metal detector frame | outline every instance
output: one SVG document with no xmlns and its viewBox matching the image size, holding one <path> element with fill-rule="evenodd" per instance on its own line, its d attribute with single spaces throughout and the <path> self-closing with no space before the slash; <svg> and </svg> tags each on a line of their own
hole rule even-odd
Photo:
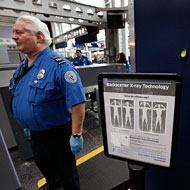
<svg viewBox="0 0 190 190">
<path fill-rule="evenodd" d="M 3 135 L 0 128 L 0 156 L 1 154 L 0 161 L 0 169 L 1 167 L 0 176 L 1 180 L 0 185 L 1 188 L 5 190 L 11 190 L 9 189 L 15 190 L 19 190 L 24 189 L 21 186 L 21 184 L 19 179 L 15 168 L 10 155 L 8 151 L 8 149 L 5 142 Z"/>
</svg>

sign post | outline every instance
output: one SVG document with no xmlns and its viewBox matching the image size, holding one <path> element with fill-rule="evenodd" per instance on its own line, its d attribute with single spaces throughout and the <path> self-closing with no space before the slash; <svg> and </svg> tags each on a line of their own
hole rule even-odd
<svg viewBox="0 0 190 190">
<path fill-rule="evenodd" d="M 176 74 L 147 74 L 143 73 L 139 74 L 135 73 L 101 73 L 98 77 L 101 117 L 102 128 L 105 154 L 110 157 L 129 161 L 129 169 L 131 174 L 135 174 L 137 170 L 142 172 L 146 169 L 143 168 L 139 170 L 138 166 L 155 166 L 169 168 L 174 165 L 176 139 L 178 127 L 180 100 L 182 81 L 181 77 Z"/>
</svg>

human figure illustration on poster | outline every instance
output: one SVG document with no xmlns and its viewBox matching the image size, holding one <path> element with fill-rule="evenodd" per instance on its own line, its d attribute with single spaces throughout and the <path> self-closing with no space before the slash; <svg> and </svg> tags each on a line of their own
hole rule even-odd
<svg viewBox="0 0 190 190">
<path fill-rule="evenodd" d="M 123 127 L 125 128 L 134 130 L 134 101 L 130 100 L 123 100 L 122 103 L 123 120 Z"/>
<path fill-rule="evenodd" d="M 150 132 L 151 130 L 151 118 L 152 102 L 148 101 L 139 101 L 139 128 L 140 130 Z"/>
<path fill-rule="evenodd" d="M 164 134 L 166 129 L 166 125 L 167 109 L 167 103 L 161 102 L 154 102 L 153 105 L 153 117 L 152 130 L 155 134 L 156 133 Z"/>
<path fill-rule="evenodd" d="M 111 120 L 112 126 L 117 127 L 121 127 L 121 100 L 119 99 L 110 99 L 110 104 Z"/>
</svg>

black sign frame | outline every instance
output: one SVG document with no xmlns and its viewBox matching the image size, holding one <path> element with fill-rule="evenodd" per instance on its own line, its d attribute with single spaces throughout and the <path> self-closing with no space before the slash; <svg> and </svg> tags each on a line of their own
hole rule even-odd
<svg viewBox="0 0 190 190">
<path fill-rule="evenodd" d="M 131 163 L 135 163 L 141 165 L 151 166 L 155 166 L 165 168 L 173 168 L 175 164 L 175 160 L 176 148 L 177 140 L 178 128 L 180 112 L 180 104 L 181 98 L 182 84 L 182 80 L 181 76 L 175 73 L 108 73 L 104 72 L 106 73 L 100 73 L 98 77 L 99 100 L 100 109 L 99 107 L 100 114 L 100 118 L 102 127 L 103 138 L 104 148 L 104 152 L 107 157 L 114 158 L 116 159 L 129 161 Z M 109 147 L 107 135 L 106 122 L 105 112 L 104 91 L 104 85 L 103 80 L 106 79 L 113 79 L 130 80 L 128 79 L 135 80 L 170 80 L 174 81 L 176 85 L 175 88 L 175 101 L 174 112 L 173 127 L 173 131 L 172 135 L 171 144 L 170 162 L 169 166 L 159 165 L 152 163 L 146 162 L 142 162 L 137 159 L 126 158 L 116 155 L 110 154 L 108 149 Z"/>
</svg>

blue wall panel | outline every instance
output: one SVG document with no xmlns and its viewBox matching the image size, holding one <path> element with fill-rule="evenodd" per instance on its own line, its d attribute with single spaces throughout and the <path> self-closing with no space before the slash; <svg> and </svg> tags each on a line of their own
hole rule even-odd
<svg viewBox="0 0 190 190">
<path fill-rule="evenodd" d="M 190 146 L 190 88 L 190 52 L 188 55 L 187 59 L 181 59 L 180 54 L 182 48 L 190 48 L 190 0 L 135 0 L 135 29 L 136 51 L 136 71 L 139 72 L 164 73 L 177 73 L 181 75 L 183 79 L 182 99 L 181 108 L 179 132 L 178 139 L 176 161 L 175 169 L 169 170 L 156 168 L 152 168 L 147 171 L 147 176 L 146 180 L 147 186 L 146 190 L 177 190 L 181 189 L 186 190 L 190 189 Z"/>
</svg>

